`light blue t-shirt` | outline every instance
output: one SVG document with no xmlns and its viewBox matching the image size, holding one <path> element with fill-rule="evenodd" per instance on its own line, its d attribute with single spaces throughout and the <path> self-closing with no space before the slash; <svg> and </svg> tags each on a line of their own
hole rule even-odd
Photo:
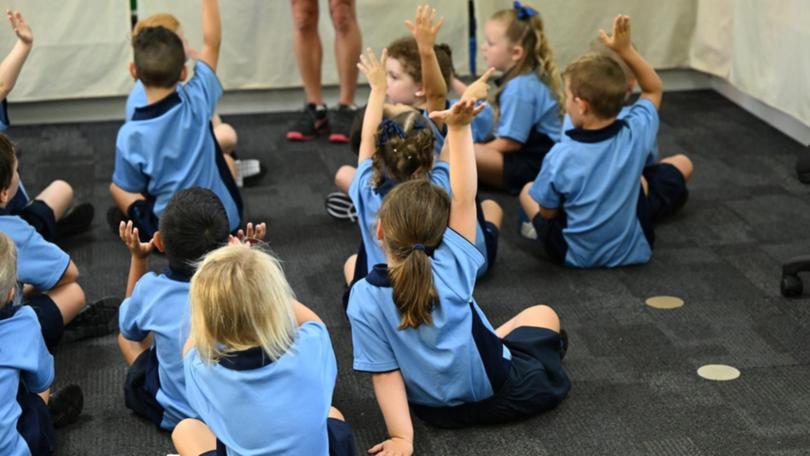
<svg viewBox="0 0 810 456">
<path fill-rule="evenodd" d="M 494 122 L 494 112 L 490 104 L 487 104 L 481 112 L 474 117 L 471 123 L 471 128 L 474 142 L 476 143 L 483 142 L 493 134 Z M 452 99 L 448 101 L 448 108 L 457 103 L 460 99 Z"/>
<path fill-rule="evenodd" d="M 125 121 L 131 120 L 136 108 L 148 106 L 148 101 L 143 83 L 139 80 L 136 80 L 131 91 L 128 95 L 125 108 Z"/>
<path fill-rule="evenodd" d="M 227 453 L 232 456 L 277 454 L 325 456 L 329 454 L 327 421 L 337 374 L 336 360 L 327 329 L 322 323 L 310 321 L 300 326 L 292 346 L 280 359 L 270 360 L 258 347 L 221 359 L 219 363 L 208 365 L 201 360 L 195 347 L 190 349 L 183 359 L 186 375 L 186 389 L 189 403 L 227 449 Z"/>
<path fill-rule="evenodd" d="M 409 402 L 427 406 L 452 406 L 489 398 L 505 379 L 509 368 L 510 352 L 503 344 L 473 298 L 476 273 L 484 261 L 484 257 L 476 247 L 456 232 L 448 228 L 430 260 L 434 283 L 440 299 L 431 312 L 432 322 L 418 327 L 399 330 L 401 316 L 393 300 L 393 291 L 384 265 L 375 266 L 366 278 L 352 286 L 347 313 L 351 323 L 355 370 L 369 372 L 386 372 L 399 369 L 404 380 Z"/>
<path fill-rule="evenodd" d="M 374 172 L 372 159 L 367 159 L 359 164 L 349 189 L 349 195 L 356 209 L 358 217 L 358 224 L 367 257 L 367 264 L 369 272 L 375 264 L 387 262 L 381 245 L 376 236 L 378 219 L 376 219 L 386 193 L 393 187 L 392 183 L 385 182 L 378 188 L 372 188 L 371 181 Z M 432 183 L 449 192 L 450 187 L 449 174 L 449 166 L 446 162 L 435 160 L 433 168 L 429 175 Z"/>
<path fill-rule="evenodd" d="M 17 278 L 21 283 L 33 285 L 37 290 L 46 291 L 54 287 L 61 279 L 69 265 L 70 257 L 57 245 L 47 241 L 29 224 L 18 216 L 9 215 L 6 209 L 0 209 L 0 231 L 8 236 L 14 241 L 17 252 Z"/>
<path fill-rule="evenodd" d="M 649 100 L 641 99 L 632 106 L 624 118 L 601 130 L 571 130 L 566 133 L 574 140 L 557 143 L 546 156 L 541 171 L 530 189 L 529 195 L 543 207 L 549 209 L 563 208 L 567 218 L 567 227 L 562 231 L 568 247 L 565 263 L 573 267 L 611 267 L 648 262 L 651 256 L 651 249 L 637 216 L 637 207 L 642 171 L 655 142 L 659 123 L 657 110 Z"/>
<path fill-rule="evenodd" d="M 170 271 L 160 274 L 149 272 L 138 280 L 131 296 L 123 301 L 119 310 L 119 326 L 121 334 L 124 338 L 134 341 L 143 341 L 151 331 L 154 335 L 154 345 L 159 366 L 158 374 L 161 383 L 155 398 L 165 411 L 160 428 L 173 429 L 182 419 L 196 416 L 185 397 L 185 386 L 182 351 L 190 330 L 190 313 L 188 300 L 189 286 L 188 278 L 181 277 Z"/>
<path fill-rule="evenodd" d="M 547 86 L 541 81 L 535 72 L 517 76 L 507 82 L 499 98 L 500 115 L 495 135 L 500 138 L 508 138 L 520 143 L 526 143 L 533 130 L 540 134 L 547 136 L 555 142 L 560 141 L 561 122 L 559 104 Z"/>
<path fill-rule="evenodd" d="M 135 108 L 131 118 L 120 128 L 117 138 L 115 164 L 112 181 L 127 192 L 148 194 L 155 198 L 154 211 L 158 218 L 171 198 L 177 191 L 193 187 L 201 187 L 211 190 L 220 198 L 227 212 L 231 230 L 235 230 L 240 224 L 241 199 L 226 166 L 216 143 L 209 121 L 222 92 L 220 83 L 212 69 L 202 61 L 196 61 L 194 78 L 183 84 L 178 84 L 176 92 L 151 105 Z"/>
<path fill-rule="evenodd" d="M 27 456 L 31 454 L 29 447 L 17 430 L 17 423 L 22 411 L 16 399 L 19 387 L 24 386 L 30 393 L 41 393 L 49 388 L 54 378 L 54 362 L 44 343 L 39 322 L 33 309 L 28 305 L 14 308 L 6 307 L 0 310 L 0 454 L 11 456 Z"/>
<path fill-rule="evenodd" d="M 575 128 L 569 115 L 566 113 L 563 119 L 563 126 L 561 132 L 561 137 L 560 142 L 564 142 L 573 140 L 569 136 L 564 133 Z M 647 160 L 644 166 L 651 166 L 658 160 L 658 147 L 657 140 L 647 157 Z M 619 119 L 623 119 L 629 114 L 631 106 L 624 106 L 616 117 Z"/>
</svg>

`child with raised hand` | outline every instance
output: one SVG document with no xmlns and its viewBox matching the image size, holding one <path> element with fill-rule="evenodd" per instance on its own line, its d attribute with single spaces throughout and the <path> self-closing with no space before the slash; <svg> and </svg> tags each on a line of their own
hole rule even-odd
<svg viewBox="0 0 810 456">
<path fill-rule="evenodd" d="M 33 34 L 31 28 L 24 19 L 19 11 L 13 11 L 7 8 L 6 15 L 17 38 L 17 42 L 7 56 L 0 64 L 0 100 L 2 100 L 2 105 L 0 108 L 0 132 L 5 131 L 10 123 L 8 118 L 6 98 L 15 85 L 24 64 L 32 48 L 33 42 Z"/>
<path fill-rule="evenodd" d="M 494 140 L 476 145 L 476 158 L 480 182 L 517 195 L 525 183 L 531 182 L 540 170 L 544 156 L 560 138 L 563 92 L 562 85 L 538 10 L 515 1 L 514 8 L 497 11 L 485 24 L 486 42 L 481 46 L 487 65 L 503 73 L 499 86 L 491 101 L 495 114 Z"/>
<path fill-rule="evenodd" d="M 230 230 L 235 233 L 241 222 L 242 200 L 234 178 L 236 172 L 232 157 L 223 153 L 212 131 L 210 120 L 223 90 L 216 76 L 221 40 L 221 27 L 218 0 L 202 0 L 203 46 L 194 67 L 194 76 L 186 83 L 181 83 L 187 75 L 185 64 L 186 55 L 183 43 L 176 33 L 162 27 L 145 27 L 133 40 L 134 63 L 129 66 L 132 76 L 143 83 L 149 105 L 135 108 L 133 116 L 119 130 L 116 146 L 116 158 L 110 191 L 116 206 L 108 212 L 108 223 L 116 235 L 121 220 L 131 220 L 139 230 L 142 241 L 147 243 L 157 229 L 159 217 L 174 194 L 184 188 L 199 187 L 210 189 L 219 197 L 227 211 Z"/>
<path fill-rule="evenodd" d="M 374 390 L 388 429 L 389 438 L 368 451 L 374 454 L 411 454 L 413 450 L 413 429 L 409 411 L 432 425 L 450 428 L 512 421 L 555 407 L 567 394 L 571 384 L 560 363 L 566 344 L 561 337 L 559 319 L 554 311 L 546 306 L 531 306 L 495 330 L 472 297 L 477 270 L 484 261 L 483 254 L 475 248 L 477 180 L 472 139 L 469 123 L 479 109 L 470 100 L 460 102 L 447 111 L 432 113 L 435 118 L 447 123 L 452 195 L 421 179 L 400 184 L 388 194 L 380 211 L 377 235 L 384 245 L 387 265 L 378 265 L 352 288 L 348 312 L 351 323 L 355 371 L 371 372 Z"/>
<path fill-rule="evenodd" d="M 626 99 L 628 83 L 620 66 L 607 55 L 591 54 L 580 57 L 565 69 L 566 110 L 575 128 L 564 133 L 571 139 L 555 145 L 546 157 L 542 169 L 534 182 L 525 186 L 520 197 L 522 207 L 535 227 L 538 239 L 552 259 L 571 267 L 611 267 L 648 262 L 652 253 L 655 221 L 678 210 L 687 200 L 686 182 L 692 173 L 692 162 L 683 155 L 668 157 L 651 166 L 647 166 L 654 147 L 659 124 L 658 111 L 663 93 L 662 83 L 656 72 L 631 45 L 630 20 L 628 16 L 616 16 L 612 35 L 600 31 L 600 40 L 627 64 L 639 83 L 641 95 L 622 118 L 617 119 Z"/>
<path fill-rule="evenodd" d="M 194 419 L 185 420 L 177 426 L 172 436 L 176 449 L 182 456 L 215 455 L 294 454 L 299 455 L 356 455 L 351 429 L 338 410 L 331 406 L 337 371 L 336 361 L 327 329 L 315 313 L 297 301 L 277 259 L 261 250 L 238 245 L 229 245 L 209 253 L 199 266 L 191 281 L 190 292 L 191 316 L 191 335 L 184 350 L 183 364 L 185 369 L 186 397 L 202 421 Z"/>
</svg>

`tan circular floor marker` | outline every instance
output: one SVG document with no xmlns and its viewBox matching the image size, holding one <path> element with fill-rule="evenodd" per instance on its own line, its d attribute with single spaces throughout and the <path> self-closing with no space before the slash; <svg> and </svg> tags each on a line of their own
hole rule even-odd
<svg viewBox="0 0 810 456">
<path fill-rule="evenodd" d="M 684 301 L 679 298 L 671 296 L 657 296 L 646 299 L 646 304 L 651 307 L 658 309 L 668 310 L 678 308 L 684 305 Z"/>
<path fill-rule="evenodd" d="M 706 365 L 701 367 L 697 370 L 697 374 L 703 378 L 716 381 L 727 381 L 734 380 L 740 377 L 740 371 L 732 366 L 724 365 Z"/>
</svg>

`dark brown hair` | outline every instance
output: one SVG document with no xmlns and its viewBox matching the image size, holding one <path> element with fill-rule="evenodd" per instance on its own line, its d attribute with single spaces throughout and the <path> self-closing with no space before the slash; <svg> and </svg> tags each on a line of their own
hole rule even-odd
<svg viewBox="0 0 810 456">
<path fill-rule="evenodd" d="M 441 243 L 443 234 L 447 228 L 450 210 L 450 198 L 445 191 L 426 180 L 414 180 L 396 186 L 386 197 L 379 212 L 379 219 L 384 235 L 384 247 L 388 256 L 395 260 L 393 265 L 389 265 L 389 274 L 393 289 L 393 300 L 401 316 L 399 329 L 414 328 L 432 322 L 431 313 L 435 305 L 439 305 L 439 297 L 434 284 L 432 270 L 428 254 Z"/>
<path fill-rule="evenodd" d="M 423 115 L 414 109 L 399 114 L 389 120 L 383 121 L 378 128 L 375 138 L 377 149 L 372 158 L 374 170 L 371 182 L 373 187 L 379 186 L 383 181 L 387 177 L 398 183 L 427 176 L 433 166 L 434 154 L 434 141 L 433 132 Z M 397 124 L 404 136 L 396 134 L 385 134 L 384 130 L 386 122 L 393 122 Z"/>
<path fill-rule="evenodd" d="M 417 84 L 422 84 L 422 70 L 418 47 L 414 38 L 409 36 L 400 38 L 391 43 L 388 47 L 388 57 L 398 60 L 401 64 L 405 73 L 409 75 Z M 434 51 L 436 54 L 442 76 L 447 86 L 450 86 L 453 74 L 452 55 L 452 50 L 448 44 L 442 43 L 434 46 Z"/>
<path fill-rule="evenodd" d="M 615 60 L 608 56 L 600 54 L 590 53 L 578 58 L 565 69 L 564 75 L 573 96 L 588 102 L 592 111 L 598 116 L 604 118 L 616 117 L 625 103 L 627 92 L 627 82 L 624 71 Z"/>
<path fill-rule="evenodd" d="M 176 33 L 161 26 L 143 28 L 132 40 L 134 60 L 138 79 L 147 87 L 154 87 L 167 88 L 174 87 L 180 80 L 182 70 L 185 65 L 186 58 L 183 43 Z"/>
<path fill-rule="evenodd" d="M 6 135 L 0 133 L 0 190 L 4 190 L 10 187 L 15 171 L 16 154 L 14 145 Z"/>
</svg>

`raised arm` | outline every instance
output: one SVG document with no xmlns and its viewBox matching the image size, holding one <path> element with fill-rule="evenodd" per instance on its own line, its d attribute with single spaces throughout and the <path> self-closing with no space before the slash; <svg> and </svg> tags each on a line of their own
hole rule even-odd
<svg viewBox="0 0 810 456">
<path fill-rule="evenodd" d="M 659 76 L 652 66 L 636 51 L 631 42 L 631 31 L 630 20 L 628 16 L 619 15 L 614 19 L 612 35 L 608 35 L 604 30 L 600 30 L 599 35 L 600 39 L 606 46 L 614 51 L 624 60 L 635 76 L 641 90 L 641 97 L 650 100 L 659 109 L 663 93 L 663 85 Z"/>
<path fill-rule="evenodd" d="M 387 59 L 387 49 L 383 49 L 379 61 L 372 49 L 368 47 L 366 56 L 361 54 L 358 68 L 367 78 L 371 89 L 364 116 L 361 133 L 361 141 L 358 156 L 358 164 L 367 159 L 372 157 L 376 150 L 376 146 L 374 137 L 379 125 L 382 121 L 387 87 L 385 64 Z"/>
<path fill-rule="evenodd" d="M 33 42 L 33 33 L 19 11 L 6 10 L 6 14 L 11 25 L 18 39 L 15 45 L 7 56 L 0 64 L 0 101 L 4 100 L 12 90 L 15 85 L 24 63 L 31 50 Z"/>
<path fill-rule="evenodd" d="M 131 260 L 126 289 L 125 297 L 131 296 L 135 286 L 140 279 L 148 271 L 148 257 L 154 248 L 155 242 L 154 236 L 148 243 L 140 243 L 138 229 L 134 227 L 132 221 L 125 222 L 121 221 L 119 225 L 119 236 L 122 241 L 127 247 L 131 254 Z"/>
<path fill-rule="evenodd" d="M 485 105 L 475 106 L 474 101 L 469 100 L 459 102 L 447 110 L 431 113 L 431 118 L 439 118 L 447 124 L 448 128 L 447 139 L 450 157 L 449 162 L 452 197 L 449 226 L 471 242 L 475 244 L 477 219 L 476 213 L 477 173 L 472 133 L 470 123 L 476 114 L 483 110 Z"/>
<path fill-rule="evenodd" d="M 411 32 L 417 44 L 420 59 L 422 83 L 426 101 L 426 108 L 428 112 L 438 111 L 446 109 L 446 104 L 448 88 L 442 75 L 440 66 L 434 48 L 437 34 L 444 21 L 444 17 L 433 23 L 437 12 L 434 8 L 425 5 L 417 7 L 416 15 L 413 21 L 405 21 L 406 25 Z"/>
<path fill-rule="evenodd" d="M 388 439 L 381 443 L 374 446 L 367 451 L 371 454 L 410 456 L 413 452 L 413 428 L 411 420 L 404 381 L 399 370 L 390 372 L 373 374 L 372 379 L 376 398 L 384 417 L 388 434 Z"/>
<path fill-rule="evenodd" d="M 203 43 L 200 53 L 200 59 L 207 64 L 216 72 L 220 50 L 222 33 L 221 32 L 221 21 L 218 0 L 203 0 L 202 13 L 202 21 Z"/>
</svg>

